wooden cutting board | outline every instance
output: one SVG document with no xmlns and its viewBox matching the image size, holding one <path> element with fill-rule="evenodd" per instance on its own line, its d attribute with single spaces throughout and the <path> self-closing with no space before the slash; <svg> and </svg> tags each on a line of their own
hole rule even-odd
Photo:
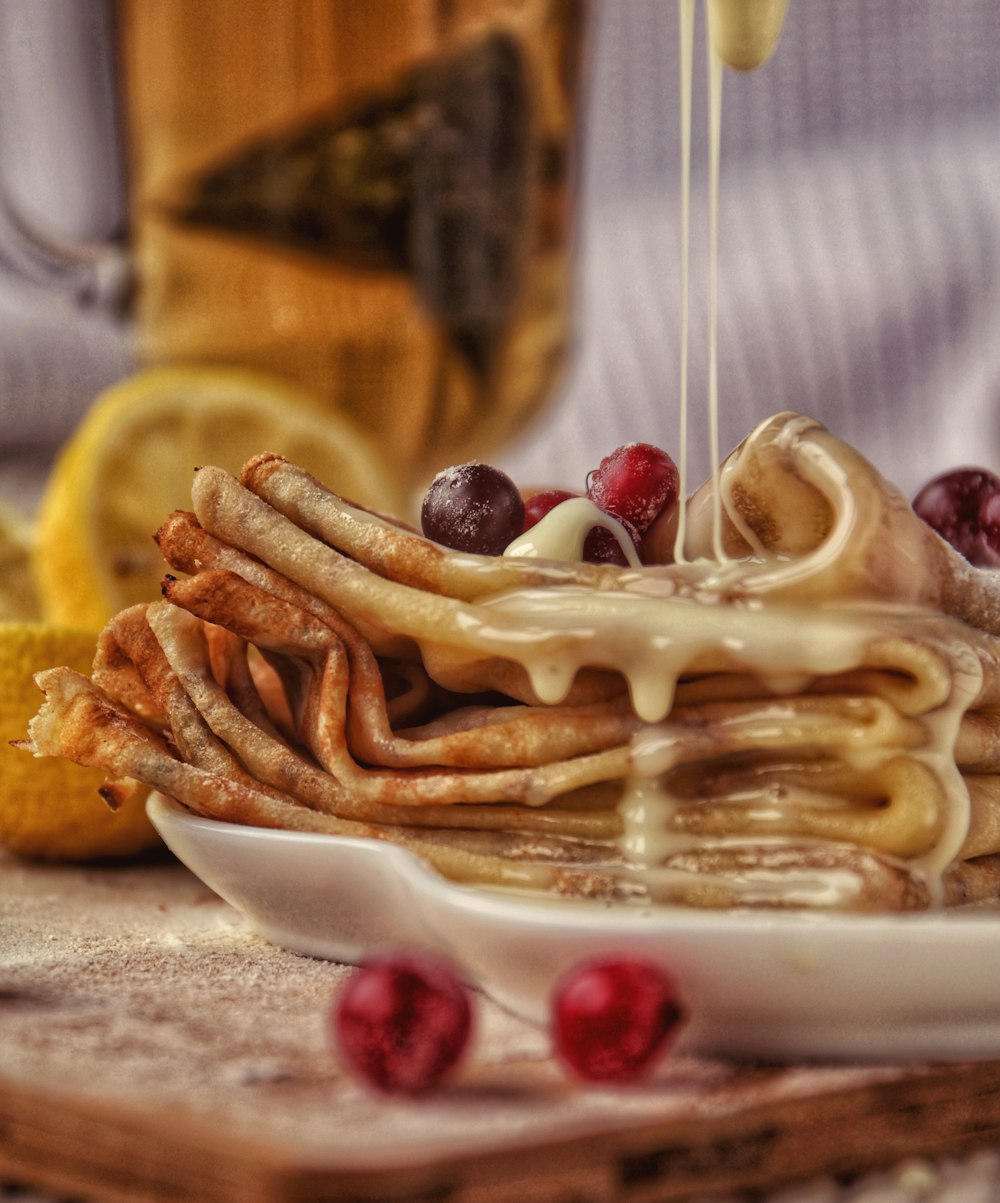
<svg viewBox="0 0 1000 1203">
<path fill-rule="evenodd" d="M 546 1036 L 480 998 L 476 1044 L 462 1077 L 448 1089 L 416 1104 L 375 1099 L 341 1074 L 327 1041 L 327 1014 L 345 968 L 284 953 L 247 931 L 238 916 L 173 861 L 120 868 L 47 868 L 0 858 L 0 1176 L 96 1200 L 207 1200 L 236 1203 L 379 1199 L 410 1203 L 545 1203 L 673 1200 L 711 1191 L 765 1188 L 823 1173 L 853 1174 L 912 1155 L 955 1153 L 1000 1142 L 1000 1062 L 930 1066 L 761 1066 L 678 1057 L 652 1082 L 627 1091 L 584 1090 L 570 1082 L 549 1057 Z"/>
</svg>

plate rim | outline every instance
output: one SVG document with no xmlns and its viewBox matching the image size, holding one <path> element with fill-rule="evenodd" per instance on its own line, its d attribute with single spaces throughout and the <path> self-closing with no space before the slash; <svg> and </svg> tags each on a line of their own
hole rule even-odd
<svg viewBox="0 0 1000 1203">
<path fill-rule="evenodd" d="M 363 837 L 255 826 L 202 816 L 157 791 L 151 791 L 146 804 L 147 813 L 158 830 L 161 822 L 182 824 L 233 840 L 260 840 L 320 847 L 362 849 L 396 860 L 411 875 L 419 879 L 422 886 L 444 896 L 467 912 L 503 913 L 539 924 L 587 928 L 599 925 L 613 931 L 683 930 L 704 932 L 767 929 L 791 934 L 824 929 L 846 935 L 874 938 L 881 927 L 920 933 L 942 926 L 951 932 L 968 921 L 970 928 L 986 928 L 1000 919 L 1000 913 L 986 908 L 945 908 L 908 912 L 836 912 L 803 910 L 715 909 L 662 905 L 605 904 L 595 900 L 537 898 L 449 880 L 404 846 Z"/>
<path fill-rule="evenodd" d="M 150 796 L 148 813 L 182 863 L 237 911 L 250 928 L 273 944 L 298 954 L 358 964 L 374 952 L 421 945 L 450 960 L 463 978 L 503 1007 L 535 1024 L 546 1023 L 549 994 L 564 971 L 598 955 L 631 955 L 659 960 L 676 979 L 690 1006 L 691 1019 L 677 1046 L 708 1055 L 828 1061 L 984 1060 L 1000 1058 L 1000 935 L 996 911 L 889 913 L 740 912 L 689 908 L 609 906 L 592 901 L 507 898 L 498 890 L 450 882 L 405 847 L 369 838 L 255 827 L 204 817 L 160 796 Z M 304 852 L 297 881 L 289 883 L 288 855 Z M 282 847 L 286 853 L 268 858 L 267 850 Z M 326 850 L 334 870 L 327 873 Z"/>
</svg>

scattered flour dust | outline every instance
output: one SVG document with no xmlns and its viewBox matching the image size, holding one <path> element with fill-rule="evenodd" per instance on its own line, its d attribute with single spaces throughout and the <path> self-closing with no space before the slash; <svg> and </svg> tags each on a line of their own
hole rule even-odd
<svg viewBox="0 0 1000 1203">
<path fill-rule="evenodd" d="M 676 1056 L 654 1082 L 632 1091 L 582 1090 L 549 1059 L 547 1036 L 478 996 L 475 1043 L 456 1083 L 415 1105 L 370 1096 L 341 1072 L 327 1036 L 330 1007 L 350 968 L 285 952 L 252 933 L 236 913 L 172 860 L 109 869 L 28 865 L 0 854 L 0 1080 L 23 1088 L 120 1105 L 155 1122 L 188 1120 L 260 1148 L 277 1146 L 287 1156 L 321 1157 L 340 1168 L 387 1167 L 441 1154 L 496 1149 L 648 1122 L 708 1120 L 758 1103 L 783 1102 L 825 1090 L 890 1080 L 899 1072 L 889 1067 L 800 1068 L 748 1072 L 730 1064 Z M 912 1163 L 850 1185 L 809 1184 L 773 1194 L 774 1203 L 984 1203 L 1000 1196 L 998 1159 L 992 1152 L 934 1166 Z M 717 1203 L 744 1203 L 741 1196 L 716 1196 Z"/>
</svg>

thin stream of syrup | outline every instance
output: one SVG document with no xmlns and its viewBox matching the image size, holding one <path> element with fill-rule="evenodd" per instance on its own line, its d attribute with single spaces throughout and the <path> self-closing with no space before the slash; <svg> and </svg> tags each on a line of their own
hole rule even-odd
<svg viewBox="0 0 1000 1203">
<path fill-rule="evenodd" d="M 681 185 L 681 294 L 680 321 L 679 452 L 678 457 L 679 491 L 678 522 L 674 552 L 676 562 L 686 562 L 685 547 L 687 528 L 688 464 L 688 405 L 690 246 L 691 110 L 694 25 L 696 0 L 679 0 L 680 34 Z"/>
<path fill-rule="evenodd" d="M 710 5 L 707 10 L 707 46 L 709 93 L 709 367 L 708 408 L 712 481 L 712 534 L 714 559 L 721 564 L 726 558 L 722 543 L 722 511 L 720 481 L 718 366 L 718 243 L 723 76 L 723 63 L 717 51 L 713 35 L 714 7 Z"/>
<path fill-rule="evenodd" d="M 722 508 L 720 479 L 718 358 L 718 243 L 722 108 L 724 64 L 716 49 L 715 26 L 716 10 L 710 3 L 706 8 L 706 39 L 709 95 L 708 330 L 708 386 L 707 409 L 712 486 L 712 546 L 714 559 L 721 564 L 727 559 L 722 542 Z M 689 420 L 690 266 L 691 148 L 694 36 L 696 0 L 679 0 L 680 40 L 681 190 L 681 267 L 679 427 L 679 505 L 674 557 L 678 563 L 686 562 Z"/>
</svg>

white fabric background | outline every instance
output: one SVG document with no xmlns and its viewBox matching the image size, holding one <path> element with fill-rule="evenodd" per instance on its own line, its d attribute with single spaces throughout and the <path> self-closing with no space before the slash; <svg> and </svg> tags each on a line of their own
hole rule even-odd
<svg viewBox="0 0 1000 1203">
<path fill-rule="evenodd" d="M 724 103 L 723 199 L 720 241 L 720 386 L 723 452 L 757 422 L 782 408 L 810 413 L 856 444 L 909 491 L 941 469 L 969 460 L 1000 469 L 1000 65 L 1000 4 L 988 0 L 791 0 L 784 36 L 772 62 L 748 76 L 727 73 Z M 600 456 L 627 438 L 647 439 L 676 451 L 679 271 L 677 16 L 674 0 L 597 0 L 581 238 L 580 315 L 577 357 L 557 404 L 520 444 L 497 457 L 522 482 L 578 484 Z M 0 41 L 13 65 L 0 74 L 0 171 L 17 197 L 34 196 L 53 225 L 78 235 L 104 235 L 120 218 L 112 163 L 92 148 L 107 142 L 108 68 L 96 52 L 103 0 L 2 0 Z M 0 272 L 0 448 L 18 452 L 0 464 L 0 476 L 13 480 L 33 447 L 42 455 L 65 435 L 98 389 L 129 370 L 127 345 L 121 327 Z M 705 399 L 704 60 L 699 29 L 696 71 L 691 406 L 699 415 Z M 66 78 L 65 47 L 90 50 L 91 69 Z M 693 483 L 707 471 L 706 445 L 695 425 Z M 68 89 L 80 127 L 51 118 Z"/>
<path fill-rule="evenodd" d="M 724 87 L 719 338 L 723 453 L 768 415 L 787 408 L 810 413 L 853 442 L 909 491 L 940 470 L 969 460 L 1000 469 L 1000 4 L 982 0 L 791 0 L 784 35 L 773 60 L 749 76 L 728 73 Z M 619 0 L 599 8 L 583 234 L 582 319 L 579 359 L 561 403 L 525 445 L 504 458 L 520 480 L 578 482 L 599 455 L 631 437 L 676 446 L 679 342 L 679 126 L 675 4 L 659 0 Z M 700 31 L 697 36 L 694 141 L 702 153 L 694 168 L 690 405 L 700 413 L 706 398 L 707 328 L 704 261 L 706 196 L 704 76 Z"/>
</svg>

